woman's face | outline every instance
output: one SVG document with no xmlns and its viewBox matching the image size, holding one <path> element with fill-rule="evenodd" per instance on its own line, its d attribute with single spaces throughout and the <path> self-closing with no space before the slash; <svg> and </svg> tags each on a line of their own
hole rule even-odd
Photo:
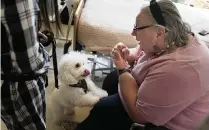
<svg viewBox="0 0 209 130">
<path fill-rule="evenodd" d="M 157 28 L 159 28 L 152 24 L 152 23 L 144 13 L 140 13 L 137 17 L 136 19 L 136 23 L 134 28 L 132 32 L 132 35 L 135 36 L 137 41 L 140 41 L 140 49 L 144 51 L 147 54 L 155 52 L 153 46 L 158 44 L 159 43 L 164 44 L 164 36 L 162 37 L 161 35 L 160 38 L 157 29 Z"/>
</svg>

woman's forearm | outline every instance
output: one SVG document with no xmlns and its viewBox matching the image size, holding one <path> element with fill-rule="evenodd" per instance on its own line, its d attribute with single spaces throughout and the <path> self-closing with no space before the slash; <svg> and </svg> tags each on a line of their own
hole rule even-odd
<svg viewBox="0 0 209 130">
<path fill-rule="evenodd" d="M 145 120 L 143 119 L 142 118 L 139 114 L 140 113 L 137 113 L 136 103 L 137 97 L 137 93 L 138 89 L 136 81 L 132 76 L 130 73 L 126 72 L 122 74 L 119 77 L 119 89 L 118 87 L 120 97 L 123 104 L 128 114 L 133 121 L 140 123 L 145 123 Z"/>
</svg>

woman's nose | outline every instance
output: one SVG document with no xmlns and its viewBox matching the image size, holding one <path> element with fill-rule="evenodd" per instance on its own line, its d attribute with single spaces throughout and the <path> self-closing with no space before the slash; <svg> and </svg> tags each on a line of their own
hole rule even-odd
<svg viewBox="0 0 209 130">
<path fill-rule="evenodd" d="M 131 34 L 132 36 L 136 36 L 135 33 L 135 31 L 133 29 Z"/>
</svg>

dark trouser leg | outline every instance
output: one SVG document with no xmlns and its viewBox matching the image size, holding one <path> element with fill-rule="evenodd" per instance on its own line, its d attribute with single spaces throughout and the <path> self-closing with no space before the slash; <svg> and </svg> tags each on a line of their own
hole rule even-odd
<svg viewBox="0 0 209 130">
<path fill-rule="evenodd" d="M 120 98 L 118 94 L 115 94 L 108 97 L 104 98 L 97 103 L 91 111 L 89 116 L 82 122 L 80 123 L 76 129 L 77 130 L 129 130 L 133 122 L 131 120 L 125 110 L 121 102 Z"/>
<path fill-rule="evenodd" d="M 45 87 L 44 82 L 42 77 L 40 77 L 35 80 L 29 81 L 23 82 L 25 81 L 17 82 L 3 81 L 3 83 L 1 89 L 1 118 L 4 122 L 9 130 L 45 130 L 46 128 L 45 119 L 46 119 L 45 115 L 46 113 L 45 92 Z"/>
<path fill-rule="evenodd" d="M 102 89 L 103 89 L 107 91 L 109 95 L 114 95 L 112 94 L 118 93 L 118 75 L 116 70 L 114 70 L 114 71 L 107 75 L 105 79 L 104 80 L 102 87 Z"/>
</svg>

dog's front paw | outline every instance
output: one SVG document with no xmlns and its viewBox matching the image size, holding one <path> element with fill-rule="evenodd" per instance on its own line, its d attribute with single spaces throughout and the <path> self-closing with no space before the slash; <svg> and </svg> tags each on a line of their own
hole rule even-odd
<svg viewBox="0 0 209 130">
<path fill-rule="evenodd" d="M 107 97 L 108 95 L 108 94 L 104 89 L 101 94 L 102 99 L 103 97 Z"/>
<path fill-rule="evenodd" d="M 108 94 L 105 90 L 101 90 L 99 91 L 94 95 L 97 95 L 100 99 L 108 96 Z"/>
<path fill-rule="evenodd" d="M 88 105 L 93 106 L 100 100 L 100 98 L 96 96 L 92 96 L 94 97 L 91 97 L 90 102 L 90 104 Z"/>
</svg>

